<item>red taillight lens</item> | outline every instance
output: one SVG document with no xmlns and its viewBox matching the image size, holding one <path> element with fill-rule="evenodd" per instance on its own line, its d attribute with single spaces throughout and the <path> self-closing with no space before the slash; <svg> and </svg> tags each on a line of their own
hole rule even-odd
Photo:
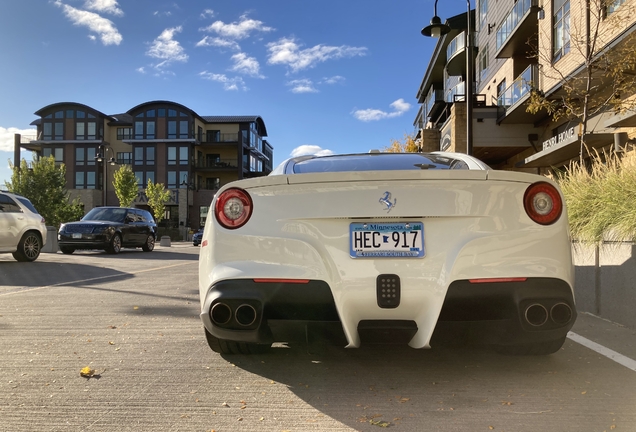
<svg viewBox="0 0 636 432">
<path fill-rule="evenodd" d="M 528 187 L 524 196 L 524 207 L 529 217 L 538 224 L 545 225 L 549 225 L 557 221 L 562 214 L 563 206 L 560 194 L 556 188 L 547 182 L 537 182 Z"/>
<path fill-rule="evenodd" d="M 247 223 L 252 213 L 253 204 L 251 198 L 247 192 L 241 189 L 235 188 L 224 190 L 217 198 L 215 208 L 215 216 L 220 225 L 228 229 L 236 229 L 241 227 Z"/>
</svg>

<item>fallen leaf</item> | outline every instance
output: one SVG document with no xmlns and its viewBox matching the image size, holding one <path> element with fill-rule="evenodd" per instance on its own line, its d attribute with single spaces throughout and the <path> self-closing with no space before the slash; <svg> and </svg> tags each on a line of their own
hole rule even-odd
<svg viewBox="0 0 636 432">
<path fill-rule="evenodd" d="M 491 430 L 492 430 L 496 429 L 492 426 L 489 426 L 490 431 Z"/>
<path fill-rule="evenodd" d="M 390 426 L 391 424 L 390 422 L 382 421 L 378 421 L 370 419 L 369 422 L 371 424 L 379 427 L 383 427 L 385 428 Z"/>
<path fill-rule="evenodd" d="M 134 311 L 135 310 L 138 310 L 140 308 L 137 306 L 133 306 Z"/>
<path fill-rule="evenodd" d="M 227 402 L 223 402 L 222 405 L 224 407 L 228 407 L 228 408 L 230 407 L 228 403 Z"/>
<path fill-rule="evenodd" d="M 502 405 L 506 405 L 509 406 L 514 405 L 514 403 L 509 401 L 502 401 L 501 403 Z"/>
<path fill-rule="evenodd" d="M 588 392 L 584 391 L 580 393 L 582 394 L 583 395 L 584 395 Z"/>
<path fill-rule="evenodd" d="M 114 342 L 112 341 L 107 342 L 110 344 L 108 345 L 114 345 Z"/>
</svg>

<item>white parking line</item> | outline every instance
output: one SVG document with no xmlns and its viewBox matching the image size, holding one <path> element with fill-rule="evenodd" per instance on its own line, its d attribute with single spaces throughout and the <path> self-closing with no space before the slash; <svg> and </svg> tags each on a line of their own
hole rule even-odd
<svg viewBox="0 0 636 432">
<path fill-rule="evenodd" d="M 570 331 L 567 336 L 571 340 L 580 344 L 612 360 L 636 372 L 636 361 L 608 348 L 601 345 L 579 335 Z"/>
<path fill-rule="evenodd" d="M 154 268 L 122 273 L 118 273 L 113 275 L 109 275 L 85 279 L 80 280 L 68 281 L 63 282 L 55 284 L 48 285 L 30 288 L 20 289 L 3 293 L 0 293 L 0 296 L 3 296 L 33 291 L 57 286 L 62 286 L 77 283 L 82 283 L 105 279 L 120 277 L 126 275 L 143 273 L 151 271 L 155 271 L 184 265 L 191 264 L 191 262 L 185 262 L 187 263 L 182 263 L 170 265 Z"/>
</svg>

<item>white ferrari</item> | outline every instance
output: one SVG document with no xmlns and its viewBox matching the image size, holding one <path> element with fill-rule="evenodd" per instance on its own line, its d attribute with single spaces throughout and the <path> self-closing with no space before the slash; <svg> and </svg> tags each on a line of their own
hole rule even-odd
<svg viewBox="0 0 636 432">
<path fill-rule="evenodd" d="M 471 156 L 454 153 L 375 153 L 296 157 L 283 162 L 269 176 L 232 182 L 220 188 L 212 203 L 203 235 L 199 261 L 200 314 L 209 346 L 218 353 L 255 354 L 269 349 L 274 342 L 288 342 L 297 335 L 331 335 L 351 349 L 366 343 L 403 342 L 414 348 L 430 348 L 433 335 L 451 331 L 516 354 L 550 354 L 560 349 L 576 318 L 573 290 L 574 276 L 566 210 L 558 185 L 546 177 L 525 173 L 494 170 Z"/>
</svg>

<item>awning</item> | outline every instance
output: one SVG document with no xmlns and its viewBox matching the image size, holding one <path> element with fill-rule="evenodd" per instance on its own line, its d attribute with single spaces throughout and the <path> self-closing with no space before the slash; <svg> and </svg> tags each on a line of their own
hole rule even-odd
<svg viewBox="0 0 636 432">
<path fill-rule="evenodd" d="M 580 138 L 572 142 L 566 142 L 549 147 L 517 163 L 515 167 L 524 168 L 557 166 L 567 162 L 572 159 L 579 157 L 581 144 Z M 587 134 L 585 137 L 585 143 L 590 150 L 594 148 L 598 149 L 614 143 L 614 134 L 610 133 L 599 133 L 597 134 Z"/>
</svg>

